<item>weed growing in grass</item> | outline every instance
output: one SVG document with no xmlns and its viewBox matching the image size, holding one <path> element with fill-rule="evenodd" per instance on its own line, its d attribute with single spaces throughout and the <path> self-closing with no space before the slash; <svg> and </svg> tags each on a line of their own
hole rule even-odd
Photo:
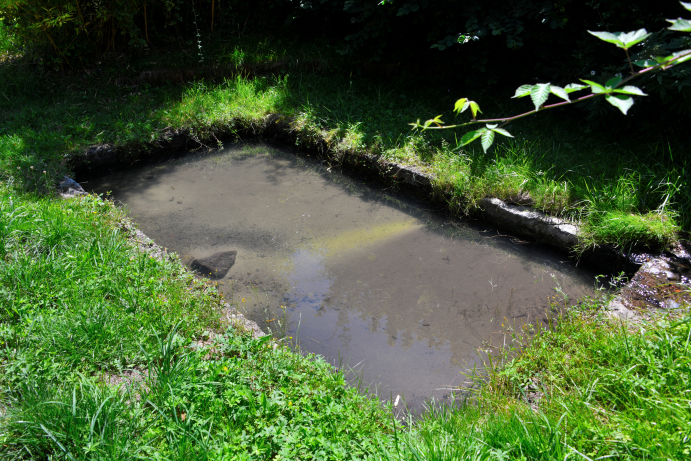
<svg viewBox="0 0 691 461">
<path fill-rule="evenodd" d="M 260 293 L 258 288 L 254 286 L 248 287 L 250 291 L 249 296 L 245 296 L 235 299 L 235 303 L 239 311 L 246 317 L 250 317 L 250 312 L 261 313 L 260 327 L 277 341 L 287 344 L 291 344 L 293 338 L 288 336 L 289 328 L 289 320 L 286 306 L 282 304 L 276 306 L 269 297 L 267 293 Z M 234 299 L 233 293 L 231 290 L 230 298 Z"/>
</svg>

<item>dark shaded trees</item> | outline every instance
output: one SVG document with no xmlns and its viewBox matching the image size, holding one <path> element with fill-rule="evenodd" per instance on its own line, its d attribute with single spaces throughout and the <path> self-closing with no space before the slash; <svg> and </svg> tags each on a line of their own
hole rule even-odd
<svg viewBox="0 0 691 461">
<path fill-rule="evenodd" d="M 245 33 L 281 35 L 312 40 L 326 39 L 353 64 L 386 67 L 384 75 L 391 75 L 391 69 L 423 80 L 435 78 L 440 84 L 487 85 L 499 84 L 508 87 L 538 79 L 558 84 L 596 73 L 604 78 L 626 70 L 625 60 L 614 50 L 600 45 L 587 30 L 625 31 L 645 27 L 655 35 L 633 51 L 642 57 L 691 47 L 689 40 L 671 36 L 665 29 L 665 19 L 678 17 L 678 2 L 630 2 L 622 0 L 339 0 L 256 0 L 252 2 L 235 0 L 5 0 L 0 16 L 20 40 L 28 54 L 72 67 L 105 52 L 128 50 L 151 46 L 193 45 L 197 37 L 212 32 L 225 37 Z M 646 81 L 647 89 L 656 93 L 680 112 L 689 111 L 691 79 L 688 65 L 683 65 L 664 77 L 656 76 Z"/>
</svg>

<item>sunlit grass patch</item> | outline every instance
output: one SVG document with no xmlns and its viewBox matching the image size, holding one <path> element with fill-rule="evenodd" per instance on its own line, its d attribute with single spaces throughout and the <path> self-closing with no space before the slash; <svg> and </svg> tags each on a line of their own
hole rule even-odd
<svg viewBox="0 0 691 461">
<path fill-rule="evenodd" d="M 30 377 L 42 376 L 48 381 L 60 379 L 80 371 L 86 373 L 102 370 L 114 370 L 142 362 L 144 352 L 155 345 L 154 336 L 179 323 L 182 332 L 191 335 L 219 324 L 215 310 L 220 298 L 211 289 L 189 290 L 195 283 L 191 276 L 177 269 L 174 261 L 158 260 L 133 248 L 127 241 L 126 232 L 118 225 L 123 213 L 111 203 L 92 196 L 65 201 L 57 199 L 23 197 L 4 187 L 0 191 L 0 211 L 3 217 L 0 275 L 0 319 L 5 327 L 3 341 L 12 350 L 4 349 L 4 378 L 6 385 L 24 382 Z M 44 350 L 43 360 L 33 361 L 35 350 Z M 83 360 L 87 350 L 90 359 Z"/>
<path fill-rule="evenodd" d="M 652 212 L 644 214 L 637 214 L 618 211 L 609 211 L 600 213 L 593 213 L 585 224 L 583 239 L 585 244 L 592 244 L 613 243 L 622 247 L 634 245 L 647 246 L 655 248 L 661 248 L 676 240 L 679 228 L 674 219 L 668 215 Z"/>
<path fill-rule="evenodd" d="M 219 123 L 227 123 L 239 118 L 245 120 L 258 120 L 268 114 L 277 113 L 283 105 L 286 97 L 285 83 L 280 80 L 274 81 L 268 81 L 264 79 L 247 79 L 242 77 L 227 80 L 222 84 L 206 84 L 202 82 L 195 82 L 189 85 L 183 92 L 179 102 L 174 103 L 162 113 L 162 121 L 167 124 L 181 126 L 190 125 L 201 128 Z"/>
<path fill-rule="evenodd" d="M 16 54 L 18 50 L 13 40 L 11 35 L 8 30 L 8 26 L 2 21 L 4 19 L 0 16 L 0 63 Z"/>
</svg>

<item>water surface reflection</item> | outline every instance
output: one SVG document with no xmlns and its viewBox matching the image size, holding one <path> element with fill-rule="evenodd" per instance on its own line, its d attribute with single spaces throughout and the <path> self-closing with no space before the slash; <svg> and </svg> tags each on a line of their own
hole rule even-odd
<svg viewBox="0 0 691 461">
<path fill-rule="evenodd" d="M 462 373 L 477 363 L 476 349 L 501 330 L 501 324 L 520 324 L 543 318 L 558 285 L 574 299 L 590 293 L 594 275 L 576 268 L 562 256 L 531 244 L 516 243 L 480 226 L 454 223 L 407 202 L 305 161 L 268 144 L 236 145 L 217 153 L 195 154 L 173 161 L 115 174 L 87 184 L 96 192 L 111 191 L 114 198 L 127 204 L 140 228 L 161 245 L 179 253 L 185 261 L 226 250 L 237 250 L 237 260 L 221 285 L 227 296 L 247 300 L 248 315 L 261 323 L 280 314 L 280 305 L 287 309 L 289 335 L 299 336 L 302 349 L 320 354 L 333 363 L 357 367 L 365 381 L 379 383 L 382 396 L 403 394 L 408 405 L 417 406 L 431 395 L 441 399 L 464 380 Z"/>
</svg>

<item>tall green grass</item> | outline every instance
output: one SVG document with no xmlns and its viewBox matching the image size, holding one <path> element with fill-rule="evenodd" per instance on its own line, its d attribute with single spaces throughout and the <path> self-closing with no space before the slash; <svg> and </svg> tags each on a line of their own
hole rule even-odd
<svg viewBox="0 0 691 461">
<path fill-rule="evenodd" d="M 161 348 L 148 364 L 149 373 L 143 383 L 115 388 L 81 376 L 73 385 L 40 386 L 33 383 L 18 386 L 11 395 L 9 414 L 2 427 L 0 457 L 7 458 L 31 455 L 56 459 L 175 459 L 360 459 L 387 445 L 390 422 L 376 402 L 359 395 L 356 389 L 347 387 L 342 375 L 335 374 L 324 361 L 312 361 L 283 347 L 274 350 L 267 341 L 229 335 L 222 345 L 215 348 L 213 359 L 206 358 L 210 350 L 193 351 L 176 342 L 173 335 L 161 341 Z"/>
<path fill-rule="evenodd" d="M 438 162 L 434 164 L 440 187 L 453 191 L 458 199 L 457 205 L 469 212 L 481 198 L 488 196 L 500 198 L 510 202 L 525 203 L 527 198 L 536 207 L 554 215 L 582 223 L 581 248 L 607 243 L 623 247 L 637 245 L 661 248 L 675 240 L 680 229 L 688 229 L 691 209 L 687 192 L 691 179 L 684 159 L 681 165 L 668 161 L 655 150 L 646 155 L 621 150 L 612 152 L 599 146 L 585 146 L 592 148 L 589 155 L 571 150 L 564 151 L 558 146 L 539 138 L 534 140 L 512 141 L 499 146 L 490 155 L 474 150 L 459 156 L 454 153 L 442 153 Z"/>
<path fill-rule="evenodd" d="M 28 199 L 3 187 L 0 194 L 0 242 L 0 321 L 3 327 L 4 384 L 15 385 L 40 377 L 48 382 L 63 381 L 76 372 L 90 374 L 105 371 L 114 371 L 144 363 L 146 354 L 157 348 L 157 335 L 170 330 L 175 324 L 188 337 L 219 325 L 217 310 L 221 298 L 182 271 L 175 260 L 160 261 L 134 249 L 126 240 L 127 232 L 118 224 L 122 212 L 108 202 L 92 196 L 70 201 L 42 198 Z M 42 351 L 40 360 L 33 360 L 37 351 Z"/>
</svg>

